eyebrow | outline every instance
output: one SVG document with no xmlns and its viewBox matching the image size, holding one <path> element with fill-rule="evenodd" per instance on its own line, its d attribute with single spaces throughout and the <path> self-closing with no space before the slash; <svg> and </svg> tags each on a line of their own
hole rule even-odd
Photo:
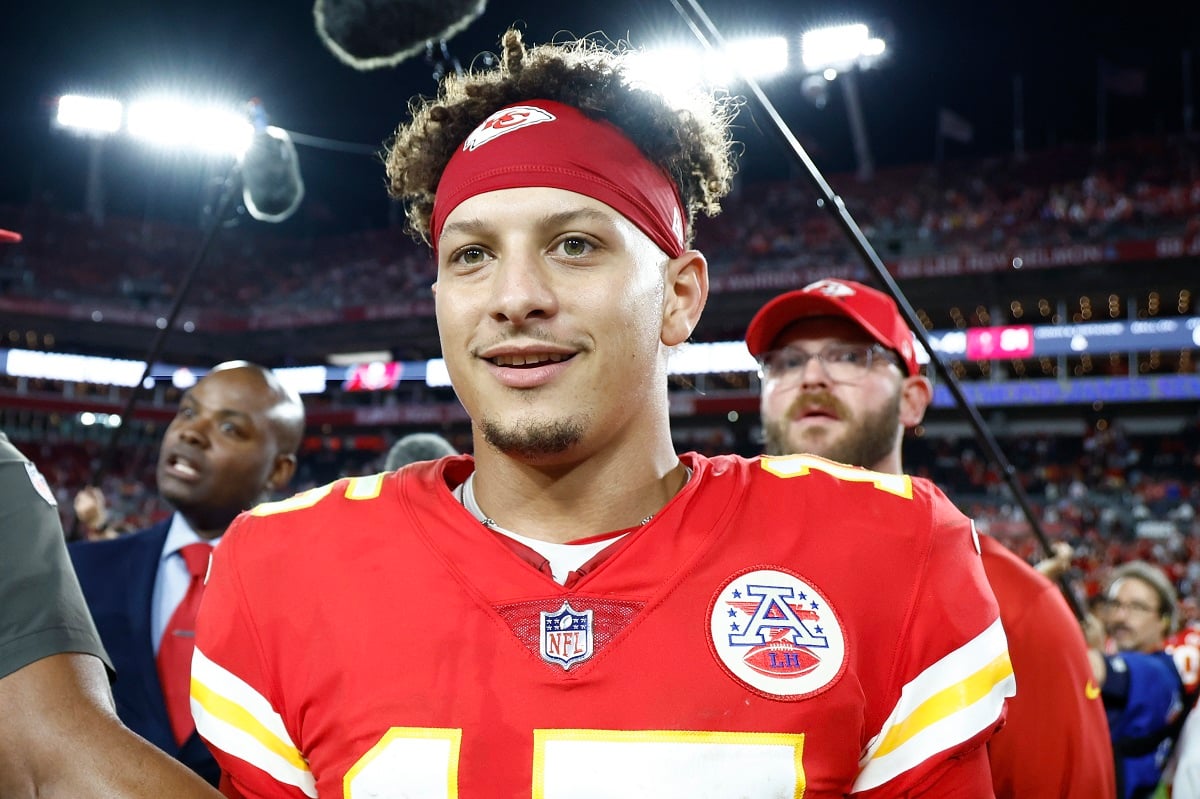
<svg viewBox="0 0 1200 799">
<path fill-rule="evenodd" d="M 580 208 L 544 215 L 534 221 L 539 228 L 558 228 L 565 227 L 577 222 L 588 221 L 612 225 L 613 221 L 610 215 L 593 208 Z M 442 228 L 442 238 L 451 233 L 470 235 L 479 235 L 493 229 L 494 223 L 475 217 L 448 223 Z"/>
<path fill-rule="evenodd" d="M 213 409 L 213 413 L 217 419 L 222 420 L 233 418 L 252 425 L 254 424 L 253 416 L 248 413 L 234 409 L 222 408 Z M 180 401 L 180 409 L 186 402 L 201 410 L 208 408 L 189 392 L 184 394 Z"/>
</svg>

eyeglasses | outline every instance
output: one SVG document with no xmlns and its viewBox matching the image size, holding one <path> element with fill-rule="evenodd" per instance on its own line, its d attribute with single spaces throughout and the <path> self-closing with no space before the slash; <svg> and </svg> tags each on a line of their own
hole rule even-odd
<svg viewBox="0 0 1200 799">
<path fill-rule="evenodd" d="M 1120 610 L 1128 613 L 1132 615 L 1159 615 L 1159 609 L 1140 602 L 1132 602 L 1126 603 L 1114 600 L 1106 600 L 1105 606 L 1109 612 Z"/>
<path fill-rule="evenodd" d="M 842 383 L 854 383 L 863 379 L 876 361 L 897 364 L 895 356 L 889 351 L 877 344 L 851 344 L 838 343 L 828 345 L 816 353 L 811 353 L 797 346 L 793 345 L 764 353 L 758 357 L 761 378 L 765 381 L 793 383 L 802 376 L 810 359 L 816 358 L 831 381 Z"/>
</svg>

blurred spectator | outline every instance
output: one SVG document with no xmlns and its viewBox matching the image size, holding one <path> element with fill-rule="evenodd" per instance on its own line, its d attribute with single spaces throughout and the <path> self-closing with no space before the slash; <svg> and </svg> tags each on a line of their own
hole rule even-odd
<svg viewBox="0 0 1200 799">
<path fill-rule="evenodd" d="M 390 449 L 385 461 L 384 470 L 391 471 L 417 461 L 433 460 L 446 456 L 458 454 L 457 450 L 442 436 L 431 433 L 413 433 L 400 438 Z"/>
<path fill-rule="evenodd" d="M 1163 649 L 1177 617 L 1177 596 L 1165 574 L 1149 563 L 1134 560 L 1114 570 L 1104 594 L 1101 620 L 1116 652 L 1105 654 L 1098 636 L 1089 641 L 1093 666 L 1107 713 L 1113 744 L 1119 795 L 1123 799 L 1138 799 L 1151 796 L 1158 786 L 1172 746 L 1182 723 L 1182 683 L 1173 659 Z"/>
</svg>

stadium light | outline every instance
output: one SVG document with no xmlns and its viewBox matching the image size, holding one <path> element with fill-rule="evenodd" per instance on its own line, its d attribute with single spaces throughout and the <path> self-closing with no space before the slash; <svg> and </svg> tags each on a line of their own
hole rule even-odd
<svg viewBox="0 0 1200 799">
<path fill-rule="evenodd" d="M 153 97 L 135 101 L 130 105 L 127 124 L 128 133 L 135 138 L 155 145 L 228 155 L 240 158 L 249 147 L 253 136 L 253 126 L 244 115 L 230 108 L 196 104 L 179 98 Z"/>
<path fill-rule="evenodd" d="M 871 36 L 867 25 L 860 23 L 817 28 L 802 34 L 800 44 L 802 62 L 809 72 L 820 72 L 829 67 L 842 72 L 855 67 L 864 69 L 873 66 L 886 52 L 886 44 L 883 39 Z"/>
<path fill-rule="evenodd" d="M 873 162 L 867 137 L 858 91 L 856 73 L 876 65 L 887 55 L 887 44 L 882 38 L 872 35 L 867 25 L 860 23 L 816 28 L 805 32 L 800 39 L 801 60 L 809 76 L 805 79 L 803 92 L 820 108 L 825 106 L 826 84 L 840 78 L 858 164 L 858 176 L 860 180 L 869 180 L 873 175 Z"/>
<path fill-rule="evenodd" d="M 84 135 L 112 135 L 120 130 L 123 118 L 123 106 L 121 102 L 113 99 L 78 95 L 63 95 L 58 101 L 55 122 L 58 126 Z"/>
<path fill-rule="evenodd" d="M 629 53 L 629 74 L 631 83 L 648 86 L 669 97 L 706 86 L 727 89 L 736 83 L 740 74 L 763 80 L 779 75 L 787 70 L 789 61 L 787 39 L 780 36 L 741 39 L 729 42 L 725 50 L 719 53 L 705 52 L 690 47 L 662 47 Z"/>
<path fill-rule="evenodd" d="M 104 211 L 102 168 L 104 141 L 124 132 L 134 138 L 156 145 L 190 150 L 242 159 L 253 140 L 253 127 L 244 114 L 231 107 L 204 106 L 175 98 L 159 97 L 138 101 L 127 106 L 118 100 L 106 97 L 66 94 L 58 98 L 54 121 L 57 127 L 89 140 L 88 165 L 85 190 L 86 211 L 96 225 L 103 223 Z"/>
</svg>

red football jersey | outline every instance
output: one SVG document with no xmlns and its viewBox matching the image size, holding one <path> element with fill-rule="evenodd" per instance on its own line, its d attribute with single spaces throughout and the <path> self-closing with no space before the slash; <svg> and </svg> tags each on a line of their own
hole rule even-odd
<svg viewBox="0 0 1200 799">
<path fill-rule="evenodd" d="M 612 555 L 568 590 L 528 564 L 463 508 L 450 492 L 475 466 L 467 455 L 419 464 L 391 473 L 344 480 L 241 515 L 217 549 L 198 623 L 192 685 L 196 724 L 225 770 L 227 793 L 250 797 L 533 797 L 537 799 L 789 797 L 894 796 L 977 797 L 991 795 L 984 743 L 1002 721 L 1014 680 L 997 609 L 984 575 L 972 526 L 929 482 L 847 467 L 810 456 L 747 459 L 687 455 L 691 481 L 649 523 L 624 537 Z"/>
<path fill-rule="evenodd" d="M 1167 637 L 1164 648 L 1166 652 L 1172 655 L 1184 686 L 1186 696 L 1194 697 L 1200 688 L 1200 629 L 1188 626 Z"/>
<path fill-rule="evenodd" d="M 1096 685 L 1082 630 L 1058 587 L 996 540 L 984 535 L 981 540 L 984 569 L 998 602 L 1017 683 L 1017 695 L 1009 703 L 1006 726 L 987 743 L 996 797 L 1056 797 L 1060 799 L 1110 799 L 1116 796 L 1113 750 L 1100 688 Z"/>
</svg>

